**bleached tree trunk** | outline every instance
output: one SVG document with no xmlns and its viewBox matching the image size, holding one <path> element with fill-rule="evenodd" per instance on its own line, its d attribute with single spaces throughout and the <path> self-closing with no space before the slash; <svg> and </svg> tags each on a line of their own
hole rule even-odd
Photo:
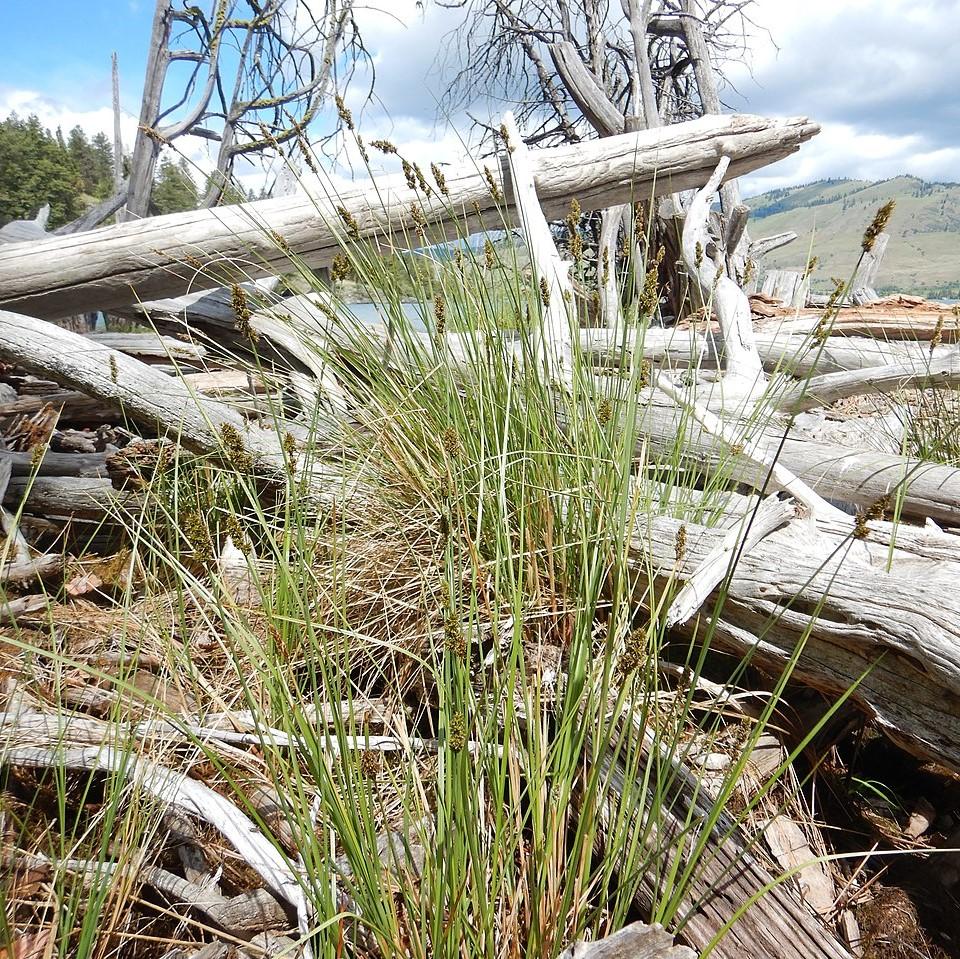
<svg viewBox="0 0 960 959">
<path fill-rule="evenodd" d="M 160 105 L 164 82 L 169 64 L 168 46 L 171 24 L 171 0 L 156 0 L 156 4 L 148 54 L 138 131 L 135 139 L 125 206 L 118 214 L 118 222 L 145 217 L 148 211 L 156 163 L 160 150 L 160 145 L 147 131 L 152 131 L 160 111 Z"/>
<path fill-rule="evenodd" d="M 425 237 L 450 237 L 483 227 L 502 228 L 505 217 L 512 224 L 510 175 L 499 165 L 483 174 L 472 164 L 447 177 L 448 196 L 411 190 L 399 179 L 381 182 L 375 195 L 359 189 L 331 201 L 326 195 L 298 196 L 182 213 L 104 228 L 96 232 L 0 248 L 0 307 L 44 317 L 67 316 L 79 310 L 108 309 L 272 274 L 288 266 L 291 251 L 312 268 L 330 264 L 344 242 L 359 238 L 402 238 L 417 235 L 421 218 L 426 222 Z M 530 158 L 538 195 L 547 218 L 563 218 L 575 197 L 585 209 L 601 209 L 633 199 L 703 185 L 710 177 L 720 143 L 732 160 L 728 173 L 734 177 L 788 156 L 820 129 L 804 118 L 776 120 L 742 116 L 720 116 L 538 152 Z"/>
<path fill-rule="evenodd" d="M 718 115 L 723 112 L 709 48 L 703 33 L 699 12 L 695 0 L 683 0 L 683 12 L 682 21 L 684 36 L 688 52 L 693 62 L 693 68 L 704 114 Z M 723 211 L 728 218 L 742 202 L 738 184 L 734 181 L 724 185 L 720 192 Z M 735 279 L 738 271 L 742 272 L 743 257 L 738 246 L 727 250 L 736 267 L 730 278 Z M 745 231 L 741 234 L 743 247 L 749 246 L 749 237 Z"/>
<path fill-rule="evenodd" d="M 119 195 L 123 182 L 123 149 L 121 127 L 118 56 L 115 51 L 112 55 L 112 95 L 114 126 L 113 156 L 114 193 Z"/>
<path fill-rule="evenodd" d="M 735 390 L 742 390 L 748 394 L 762 388 L 766 380 L 754 339 L 749 300 L 734 280 L 727 275 L 722 251 L 715 250 L 707 229 L 710 201 L 726 175 L 730 159 L 724 155 L 709 181 L 697 194 L 688 208 L 684 223 L 682 242 L 683 259 L 688 273 L 699 282 L 703 301 L 712 305 L 718 315 L 723 343 L 725 379 L 729 377 Z"/>
<path fill-rule="evenodd" d="M 652 76 L 647 44 L 647 25 L 650 19 L 652 4 L 652 0 L 620 0 L 624 14 L 628 18 L 634 53 L 634 66 L 631 79 L 633 88 L 632 99 L 635 111 L 642 107 L 642 117 L 644 126 L 649 129 L 661 126 L 661 121 Z"/>
<path fill-rule="evenodd" d="M 570 277 L 570 264 L 561 259 L 539 202 L 530 155 L 523 141 L 512 113 L 507 112 L 503 121 L 507 136 L 506 146 L 512 181 L 513 195 L 529 252 L 541 288 L 542 318 L 536 346 L 536 354 L 541 365 L 552 375 L 561 380 L 569 374 L 571 361 L 571 321 L 570 312 L 573 308 L 573 287 Z"/>
</svg>

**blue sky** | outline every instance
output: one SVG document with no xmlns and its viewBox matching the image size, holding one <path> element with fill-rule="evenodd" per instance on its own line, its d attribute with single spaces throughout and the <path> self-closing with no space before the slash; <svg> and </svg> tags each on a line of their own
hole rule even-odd
<svg viewBox="0 0 960 959">
<path fill-rule="evenodd" d="M 3 0 L 3 29 L 0 33 L 0 87 L 32 89 L 79 109 L 110 104 L 110 57 L 115 50 L 119 55 L 123 88 L 129 101 L 138 99 L 144 71 L 154 4 L 148 0 Z"/>
<path fill-rule="evenodd" d="M 724 96 L 731 109 L 772 115 L 807 115 L 821 122 L 824 131 L 796 156 L 746 178 L 745 193 L 835 176 L 879 179 L 908 172 L 932 180 L 960 180 L 960 0 L 756 0 L 752 8 L 757 27 L 750 56 L 729 66 L 731 82 Z M 88 132 L 111 131 L 110 56 L 115 49 L 120 58 L 124 137 L 128 147 L 133 137 L 154 6 L 153 0 L 0 0 L 0 118 L 12 111 L 37 114 L 47 126 L 67 129 L 79 122 Z M 382 135 L 402 144 L 411 160 L 455 159 L 463 153 L 464 124 L 458 131 L 437 123 L 436 109 L 444 78 L 432 70 L 438 51 L 450 49 L 447 35 L 457 16 L 427 3 L 427 15 L 420 13 L 414 0 L 376 0 L 381 10 L 366 5 L 357 16 L 377 65 L 379 104 L 363 109 L 362 128 L 368 140 Z M 196 143 L 190 156 L 200 167 L 209 162 L 207 143 Z M 360 100 L 350 100 L 360 115 Z"/>
</svg>

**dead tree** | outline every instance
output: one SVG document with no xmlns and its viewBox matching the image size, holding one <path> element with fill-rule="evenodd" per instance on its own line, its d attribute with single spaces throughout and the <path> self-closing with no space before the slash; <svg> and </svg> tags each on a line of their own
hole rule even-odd
<svg viewBox="0 0 960 959">
<path fill-rule="evenodd" d="M 445 109 L 468 106 L 478 86 L 517 101 L 517 122 L 528 131 L 527 143 L 570 142 L 593 136 L 603 137 L 722 112 L 720 93 L 723 62 L 742 53 L 750 3 L 708 0 L 620 0 L 620 11 L 604 0 L 563 0 L 554 4 L 535 0 L 436 0 L 441 7 L 464 9 L 465 16 L 455 43 L 447 48 L 461 50 L 461 63 L 446 93 Z M 605 278 L 600 295 L 601 314 L 609 321 L 618 295 L 614 265 L 620 232 L 636 241 L 647 231 L 633 224 L 633 207 L 605 211 L 598 226 L 597 275 Z M 745 272 L 746 220 L 749 211 L 741 203 L 737 185 L 728 182 L 721 193 L 725 220 L 721 225 L 727 275 L 735 280 Z M 657 221 L 648 235 L 653 251 L 664 245 L 669 254 L 660 269 L 661 283 L 668 290 L 674 314 L 678 311 L 691 284 L 676 274 L 678 223 Z M 632 251 L 635 289 L 643 285 L 643 255 L 633 242 L 624 246 Z M 476 121 L 490 133 L 493 127 Z M 643 212 L 649 226 L 650 211 Z"/>
<path fill-rule="evenodd" d="M 346 83 L 357 60 L 366 54 L 353 15 L 353 0 L 325 0 L 321 3 L 243 0 L 214 0 L 205 7 L 185 4 L 177 10 L 171 0 L 157 0 L 144 86 L 138 134 L 134 145 L 127 201 L 121 219 L 146 216 L 155 166 L 162 148 L 189 134 L 219 143 L 216 165 L 203 205 L 216 205 L 229 185 L 237 157 L 296 145 L 329 96 L 334 79 Z M 193 64 L 187 81 L 173 89 L 168 73 L 173 63 Z M 346 74 L 335 79 L 336 63 L 345 64 Z"/>
</svg>

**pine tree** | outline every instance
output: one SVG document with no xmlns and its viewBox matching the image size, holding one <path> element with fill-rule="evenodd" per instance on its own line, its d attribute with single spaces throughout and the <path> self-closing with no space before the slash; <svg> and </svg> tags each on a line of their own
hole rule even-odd
<svg viewBox="0 0 960 959">
<path fill-rule="evenodd" d="M 93 187 L 92 194 L 99 199 L 104 199 L 113 193 L 113 149 L 110 141 L 103 132 L 96 134 L 91 142 L 91 155 Z"/>
<path fill-rule="evenodd" d="M 82 184 L 78 169 L 67 147 L 54 135 L 43 128 L 35 115 L 23 120 L 12 113 L 5 121 L 0 122 L 0 224 L 16 219 L 32 219 L 44 204 L 50 203 L 51 211 L 48 227 L 54 228 L 78 216 L 82 208 L 80 197 Z"/>
<path fill-rule="evenodd" d="M 167 157 L 163 157 L 156 175 L 150 204 L 150 214 L 159 215 L 187 210 L 196 208 L 199 199 L 197 186 L 190 173 L 187 162 L 183 157 L 175 164 Z"/>
<path fill-rule="evenodd" d="M 83 193 L 90 195 L 95 195 L 96 182 L 92 168 L 93 164 L 93 152 L 84 130 L 78 125 L 71 129 L 67 141 L 67 151 L 80 175 Z"/>
</svg>

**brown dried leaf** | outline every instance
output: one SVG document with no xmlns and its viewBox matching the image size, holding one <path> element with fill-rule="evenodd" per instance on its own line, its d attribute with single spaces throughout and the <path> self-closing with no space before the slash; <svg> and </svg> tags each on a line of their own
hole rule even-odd
<svg viewBox="0 0 960 959">
<path fill-rule="evenodd" d="M 49 954 L 52 943 L 52 930 L 48 928 L 39 932 L 22 936 L 13 943 L 12 950 L 0 949 L 0 959 L 42 959 Z"/>
<path fill-rule="evenodd" d="M 77 597 L 85 595 L 97 589 L 103 585 L 103 580 L 92 571 L 79 574 L 71 579 L 65 587 L 66 593 L 72 597 Z"/>
</svg>

